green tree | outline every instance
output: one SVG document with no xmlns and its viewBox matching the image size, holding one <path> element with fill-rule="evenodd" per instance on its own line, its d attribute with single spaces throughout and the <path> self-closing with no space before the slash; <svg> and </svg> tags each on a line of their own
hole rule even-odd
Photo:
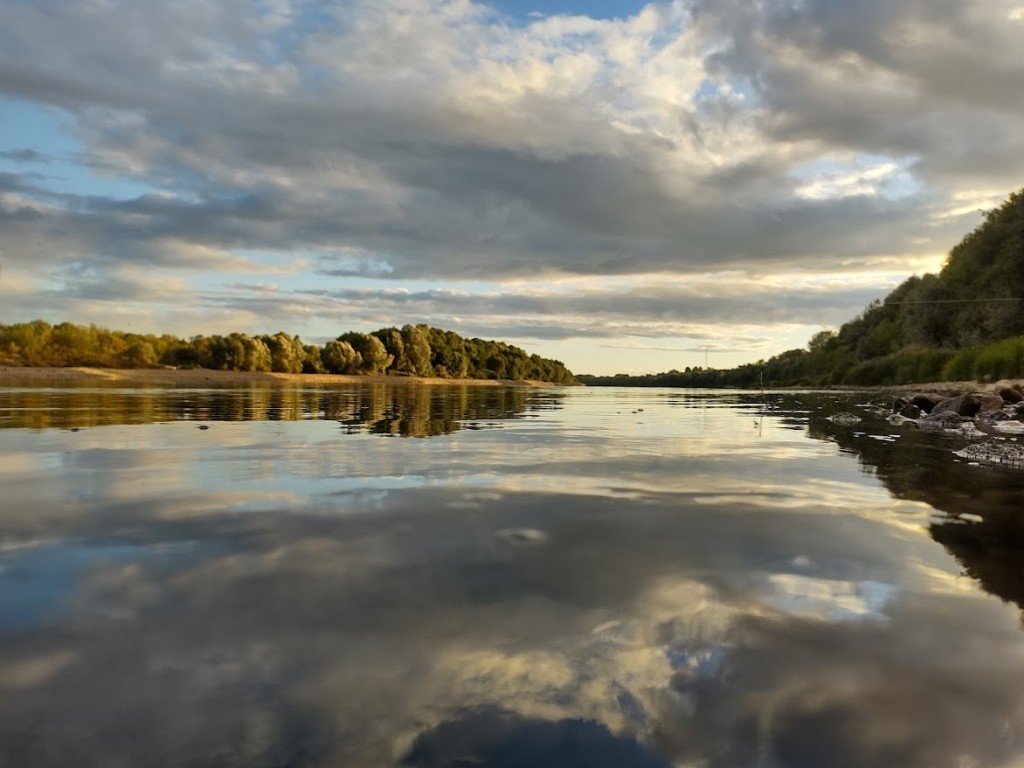
<svg viewBox="0 0 1024 768">
<path fill-rule="evenodd" d="M 123 367 L 132 368 L 147 368 L 154 367 L 157 363 L 158 357 L 156 352 L 152 343 L 148 341 L 140 339 L 132 342 L 124 351 L 120 356 L 119 362 Z"/>
<path fill-rule="evenodd" d="M 406 374 L 414 372 L 405 352 L 405 344 L 401 332 L 396 328 L 392 327 L 375 331 L 372 335 L 382 342 L 386 351 L 392 358 L 390 368 L 393 372 Z"/>
<path fill-rule="evenodd" d="M 387 351 L 380 339 L 372 335 L 356 332 L 347 332 L 337 339 L 349 343 L 360 356 L 361 360 L 360 367 L 360 372 L 371 375 L 377 375 L 384 374 L 394 359 Z"/>
<path fill-rule="evenodd" d="M 271 359 L 271 370 L 276 372 L 295 373 L 302 373 L 305 356 L 305 349 L 299 337 L 292 337 L 287 333 L 280 331 L 272 336 L 264 336 L 260 339 L 268 348 Z"/>
<path fill-rule="evenodd" d="M 327 342 L 321 353 L 322 365 L 327 372 L 338 374 L 354 374 L 359 372 L 362 364 L 361 354 L 354 349 L 349 341 L 333 340 Z"/>
<path fill-rule="evenodd" d="M 425 325 L 404 325 L 401 330 L 401 336 L 404 343 L 404 350 L 408 363 L 409 371 L 415 375 L 427 377 L 432 376 L 434 372 L 431 361 L 432 355 L 430 340 L 429 327 Z"/>
</svg>

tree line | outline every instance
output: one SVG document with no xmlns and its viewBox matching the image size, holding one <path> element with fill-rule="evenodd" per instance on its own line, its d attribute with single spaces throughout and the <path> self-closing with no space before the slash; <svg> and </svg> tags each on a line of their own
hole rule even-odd
<svg viewBox="0 0 1024 768">
<path fill-rule="evenodd" d="M 988 380 L 1024 376 L 1024 189 L 1012 194 L 1000 207 L 986 213 L 984 221 L 951 250 L 940 273 L 910 277 L 882 300 L 870 303 L 860 315 L 839 327 L 838 331 L 824 330 L 814 336 L 806 349 L 792 349 L 771 358 L 731 369 L 690 368 L 642 376 L 578 376 L 582 383 L 595 385 L 709 387 L 756 387 L 762 382 L 767 386 L 878 385 L 950 380 Z"/>
<path fill-rule="evenodd" d="M 420 324 L 385 328 L 369 333 L 347 332 L 321 346 L 304 343 L 301 338 L 281 331 L 272 335 L 251 336 L 241 333 L 183 338 L 167 335 L 138 334 L 64 322 L 53 326 L 42 319 L 29 322 L 0 326 L 0 364 L 14 366 L 85 366 L 115 368 L 140 368 L 167 367 L 260 372 L 317 373 L 414 376 L 460 379 L 495 379 L 534 380 L 566 384 L 576 382 L 572 373 L 559 361 L 528 354 L 522 349 L 499 341 L 464 338 L 455 333 Z"/>
</svg>

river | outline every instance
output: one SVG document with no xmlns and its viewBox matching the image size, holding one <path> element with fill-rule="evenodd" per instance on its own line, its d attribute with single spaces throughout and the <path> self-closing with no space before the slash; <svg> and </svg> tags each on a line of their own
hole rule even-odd
<svg viewBox="0 0 1024 768">
<path fill-rule="evenodd" d="M 865 406 L 884 397 L 868 393 L 748 392 L 652 389 L 419 387 L 374 385 L 339 388 L 288 386 L 235 389 L 0 389 L 0 766 L 378 767 L 383 766 L 813 768 L 999 768 L 1024 765 L 1024 472 L 972 464 L 953 455 L 967 438 L 890 424 Z M 826 418 L 842 410 L 864 417 L 860 424 L 839 426 Z"/>
</svg>

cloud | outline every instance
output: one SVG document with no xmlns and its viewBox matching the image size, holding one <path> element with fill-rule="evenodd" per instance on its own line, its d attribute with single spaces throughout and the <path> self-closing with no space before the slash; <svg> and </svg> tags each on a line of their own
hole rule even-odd
<svg viewBox="0 0 1024 768">
<path fill-rule="evenodd" d="M 837 324 L 886 291 L 885 276 L 830 284 L 823 276 L 815 286 L 802 284 L 798 278 L 759 280 L 739 275 L 712 274 L 677 280 L 667 275 L 609 281 L 601 288 L 580 284 L 544 289 L 530 282 L 497 290 L 367 288 L 282 290 L 248 285 L 236 293 L 211 293 L 202 300 L 210 306 L 232 308 L 279 319 L 313 314 L 324 320 L 335 318 L 337 323 L 360 317 L 377 327 L 395 323 L 420 322 L 457 329 L 465 335 L 547 339 L 647 337 L 679 337 L 708 338 L 708 325 L 735 333 L 760 327 L 759 337 L 780 326 Z"/>
<path fill-rule="evenodd" d="M 47 280 L 75 263 L 104 274 L 124 263 L 223 273 L 303 261 L 321 268 L 299 270 L 309 286 L 337 285 L 352 277 L 494 282 L 660 273 L 686 275 L 729 269 L 750 274 L 847 271 L 898 264 L 903 275 L 932 263 L 978 220 L 958 196 L 968 189 L 986 201 L 1009 193 L 1024 177 L 1024 68 L 1017 51 L 1022 23 L 1007 0 L 930 3 L 862 3 L 850 11 L 825 0 L 757 4 L 692 0 L 650 5 L 630 18 L 538 17 L 511 24 L 492 8 L 464 0 L 321 3 L 188 0 L 170 5 L 49 1 L 0 8 L 0 92 L 26 103 L 58 108 L 81 150 L 64 158 L 94 182 L 94 192 L 69 192 L 22 170 L 45 156 L 45 147 L 3 149 L 11 168 L 0 183 L 0 242 L 6 259 Z M 669 313 L 717 319 L 722 302 L 709 299 Z M 129 197 L 104 193 L 104 179 L 132 182 L 150 191 Z M 553 330 L 564 323 L 536 299 L 528 310 Z M 758 293 L 750 303 L 763 312 L 776 298 Z M 246 254 L 266 254 L 256 265 Z"/>
<path fill-rule="evenodd" d="M 401 276 L 526 274 L 537 269 L 584 274 L 691 268 L 724 261 L 740 265 L 798 263 L 833 255 L 870 255 L 921 229 L 922 199 L 897 203 L 864 195 L 808 201 L 790 177 L 793 164 L 826 150 L 871 152 L 888 157 L 879 167 L 938 167 L 953 157 L 1012 148 L 1019 133 L 1017 61 L 973 55 L 952 83 L 933 67 L 951 40 L 918 3 L 890 10 L 868 3 L 851 21 L 822 3 L 800 6 L 651 6 L 632 19 L 596 21 L 578 17 L 551 17 L 513 28 L 473 3 L 389 3 L 344 5 L 304 35 L 298 6 L 280 15 L 270 31 L 237 3 L 219 6 L 196 1 L 167 9 L 109 3 L 85 15 L 72 4 L 53 2 L 47 14 L 27 5 L 7 8 L 4 62 L 8 93 L 78 111 L 77 128 L 94 158 L 149 182 L 176 180 L 176 198 L 85 204 L 106 247 L 127 234 L 117 220 L 130 214 L 153 239 L 170 233 L 201 245 L 276 249 L 359 247 L 380 255 Z M 958 131 L 960 151 L 951 153 L 949 119 L 990 108 L 998 117 L 975 144 Z M 52 59 L 27 56 L 30 39 L 63 39 L 74 25 L 76 39 Z M 1009 35 L 977 18 L 967 28 L 982 42 L 1009 51 Z M 133 33 L 111 42 L 105 32 L 114 14 Z M 922 41 L 909 51 L 894 45 L 901 29 Z M 863 76 L 877 71 L 897 79 L 901 91 Z M 899 109 L 870 109 L 884 98 L 898 99 Z M 715 95 L 701 101 L 695 94 L 710 82 Z M 933 99 L 943 107 L 933 116 L 922 104 Z M 843 56 L 857 58 L 844 72 Z"/>
<path fill-rule="evenodd" d="M 21 163 L 44 163 L 49 162 L 49 158 L 43 154 L 31 148 L 22 148 L 20 149 L 0 151 L 0 160 L 6 160 Z"/>
</svg>

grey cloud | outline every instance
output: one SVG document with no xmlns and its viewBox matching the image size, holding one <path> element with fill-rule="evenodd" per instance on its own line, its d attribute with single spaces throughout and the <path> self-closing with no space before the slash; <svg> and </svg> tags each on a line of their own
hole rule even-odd
<svg viewBox="0 0 1024 768">
<path fill-rule="evenodd" d="M 508 292 L 496 295 L 440 290 L 415 292 L 355 290 L 309 290 L 281 296 L 210 296 L 208 302 L 244 308 L 257 302 L 266 312 L 274 305 L 289 305 L 308 297 L 319 312 L 365 310 L 413 317 L 462 317 L 484 319 L 494 316 L 519 317 L 524 327 L 532 322 L 548 323 L 555 318 L 579 318 L 588 322 L 618 320 L 640 324 L 657 321 L 672 322 L 710 322 L 736 325 L 786 323 L 828 324 L 848 317 L 851 311 L 858 310 L 882 292 L 879 288 L 840 289 L 827 291 L 790 290 L 742 285 L 731 288 L 727 282 L 706 292 L 682 287 L 664 288 L 652 287 L 612 291 L 581 291 L 574 293 L 544 295 Z"/>
<path fill-rule="evenodd" d="M 173 301 L 177 298 L 178 290 L 169 290 L 166 285 L 162 285 L 158 276 L 144 278 L 127 276 L 108 271 L 100 271 L 95 268 L 79 266 L 60 271 L 61 288 L 44 291 L 38 297 L 44 302 L 51 302 L 50 306 L 59 306 L 69 301 L 155 302 L 164 301 Z"/>
<path fill-rule="evenodd" d="M 47 163 L 51 158 L 31 148 L 23 148 L 21 149 L 0 151 L 0 159 L 23 163 Z"/>
<path fill-rule="evenodd" d="M 893 3 L 872 0 L 851 6 L 829 0 L 812 0 L 798 4 L 780 3 L 701 2 L 696 15 L 710 35 L 728 43 L 711 61 L 723 75 L 740 77 L 753 86 L 763 109 L 762 123 L 769 134 L 779 139 L 817 141 L 834 147 L 916 158 L 915 171 L 924 179 L 945 178 L 959 185 L 986 178 L 993 184 L 1017 186 L 1023 173 L 1021 113 L 1024 108 L 1024 63 L 1018 51 L 1022 22 L 1008 19 L 1009 7 L 1002 2 L 935 2 L 921 0 Z"/>
<path fill-rule="evenodd" d="M 476 294 L 442 290 L 415 292 L 363 290 L 319 291 L 272 291 L 260 286 L 240 286 L 231 291 L 198 293 L 194 299 L 198 311 L 238 311 L 263 319 L 264 332 L 275 326 L 297 329 L 314 316 L 329 335 L 309 337 L 318 343 L 351 328 L 375 328 L 421 322 L 456 331 L 466 337 L 514 339 L 527 347 L 530 339 L 554 341 L 563 340 L 661 339 L 667 336 L 707 340 L 710 325 L 715 326 L 715 337 L 727 338 L 730 351 L 765 356 L 770 334 L 781 325 L 839 325 L 885 291 L 879 287 L 815 292 L 766 289 L 703 294 L 682 289 L 649 288 L 598 293 L 582 292 L 553 296 L 540 296 L 528 293 Z M 749 326 L 761 327 L 766 336 L 750 336 Z"/>
<path fill-rule="evenodd" d="M 664 166 L 673 145 L 650 134 L 612 135 L 607 125 L 585 117 L 586 105 L 571 98 L 538 96 L 489 144 L 465 137 L 485 113 L 452 110 L 441 97 L 442 81 L 415 92 L 375 80 L 363 70 L 333 70 L 318 82 L 303 79 L 302 72 L 333 39 L 335 56 L 344 56 L 344 28 L 327 27 L 287 52 L 294 71 L 259 54 L 262 33 L 237 2 L 218 9 L 198 1 L 180 9 L 116 5 L 119 27 L 133 30 L 112 40 L 106 15 L 53 1 L 44 13 L 24 5 L 5 8 L 4 57 L 6 92 L 74 110 L 94 163 L 110 163 L 120 156 L 142 166 L 142 177 L 174 184 L 178 200 L 67 200 L 68 214 L 35 225 L 32 234 L 59 232 L 80 251 L 142 261 L 166 252 L 148 245 L 154 238 L 175 237 L 200 246 L 275 250 L 358 248 L 391 267 L 390 277 L 489 277 L 546 273 L 613 274 L 655 270 L 685 271 L 719 264 L 759 270 L 886 253 L 934 252 L 949 246 L 964 226 L 954 221 L 938 232 L 925 221 L 944 190 L 898 200 L 851 198 L 826 202 L 794 199 L 790 159 L 767 142 L 762 159 L 738 161 L 685 178 L 687 193 L 672 190 Z M 938 48 L 925 46 L 917 62 L 890 40 L 891 30 L 930 18 L 926 4 L 866 5 L 849 19 L 822 2 L 758 12 L 745 5 L 698 6 L 696 31 L 708 40 L 727 39 L 732 47 L 708 60 L 724 73 L 755 82 L 765 130 L 779 139 L 810 139 L 840 151 L 853 148 L 913 159 L 922 178 L 970 172 L 1006 184 L 1015 172 L 1021 131 L 1014 109 L 985 114 L 985 130 L 968 130 L 967 111 L 979 109 L 977 92 L 1002 93 L 1002 105 L 1014 105 L 1021 87 L 1011 55 L 990 66 L 979 55 L 965 64 L 968 73 L 990 77 L 982 89 L 961 88 L 930 72 Z M 817 73 L 820 65 L 851 51 L 908 79 L 918 91 L 897 100 L 851 73 L 840 93 Z M 589 138 L 580 151 L 537 152 L 501 142 L 515 135 L 517 118 L 527 130 L 571 124 Z M 722 131 L 735 116 L 708 108 L 679 118 L 694 131 Z M 795 44 L 804 57 L 789 69 L 775 62 L 772 43 Z M 966 30 L 991 48 L 1006 36 L 972 18 Z M 50 58 L 29 57 L 29 43 L 60 42 L 74 39 Z M 213 49 L 229 52 L 258 76 L 211 61 Z M 260 87 L 278 77 L 287 88 Z M 366 273 L 360 266 L 340 269 L 340 274 Z"/>
</svg>

